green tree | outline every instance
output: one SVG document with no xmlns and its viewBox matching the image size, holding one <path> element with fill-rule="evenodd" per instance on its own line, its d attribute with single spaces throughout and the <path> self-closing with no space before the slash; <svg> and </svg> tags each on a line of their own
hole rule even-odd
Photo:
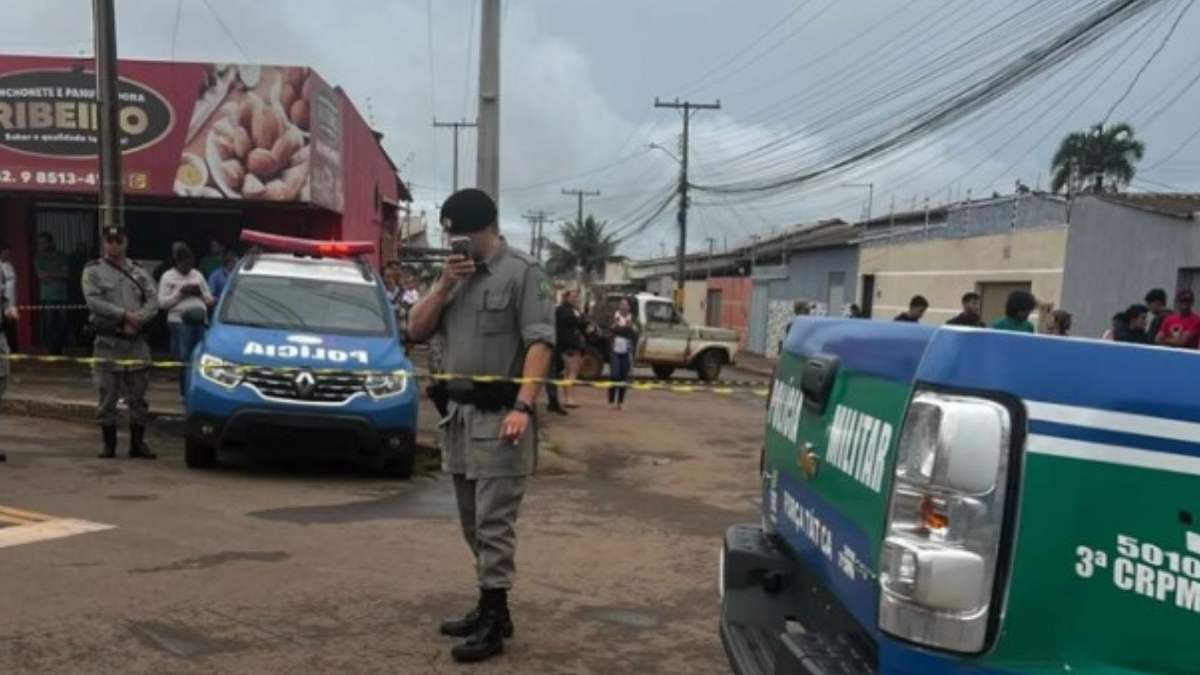
<svg viewBox="0 0 1200 675">
<path fill-rule="evenodd" d="M 547 272 L 553 277 L 567 277 L 573 275 L 578 267 L 584 269 L 585 278 L 603 274 L 606 261 L 614 256 L 618 243 L 612 234 L 605 232 L 607 221 L 598 221 L 589 215 L 581 223 L 576 220 L 565 224 L 560 231 L 560 242 L 548 241 L 549 255 L 546 265 Z"/>
<path fill-rule="evenodd" d="M 1053 178 L 1051 187 L 1054 194 L 1069 187 L 1071 192 L 1092 192 L 1117 191 L 1131 182 L 1136 172 L 1136 165 L 1144 157 L 1145 144 L 1136 138 L 1133 128 L 1128 123 L 1115 123 L 1108 126 L 1096 124 L 1086 131 L 1074 132 L 1064 138 L 1052 161 Z"/>
</svg>

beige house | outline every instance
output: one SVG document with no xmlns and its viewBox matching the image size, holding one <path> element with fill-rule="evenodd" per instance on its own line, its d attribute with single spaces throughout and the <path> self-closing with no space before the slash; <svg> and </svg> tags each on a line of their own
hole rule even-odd
<svg viewBox="0 0 1200 675">
<path fill-rule="evenodd" d="M 1042 195 L 1018 195 L 962 205 L 949 210 L 946 221 L 935 225 L 872 232 L 859 239 L 859 272 L 860 306 L 871 318 L 890 319 L 907 309 L 912 296 L 922 295 L 931 303 L 923 321 L 939 325 L 961 311 L 961 296 L 972 291 L 982 294 L 984 319 L 989 322 L 1003 316 L 1006 297 L 1014 290 L 1028 290 L 1036 296 L 1042 314 L 1060 305 L 1067 238 L 1065 201 Z"/>
</svg>

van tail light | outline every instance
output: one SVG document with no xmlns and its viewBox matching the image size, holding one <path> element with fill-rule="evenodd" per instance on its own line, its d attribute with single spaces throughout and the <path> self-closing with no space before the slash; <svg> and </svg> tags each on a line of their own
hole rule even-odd
<svg viewBox="0 0 1200 675">
<path fill-rule="evenodd" d="M 991 622 L 998 616 L 1000 601 L 995 589 L 1005 532 L 1013 427 L 1012 415 L 1006 406 L 985 398 L 921 391 L 911 401 L 900 438 L 881 562 L 880 629 L 888 634 L 923 646 L 972 655 L 986 650 Z"/>
</svg>

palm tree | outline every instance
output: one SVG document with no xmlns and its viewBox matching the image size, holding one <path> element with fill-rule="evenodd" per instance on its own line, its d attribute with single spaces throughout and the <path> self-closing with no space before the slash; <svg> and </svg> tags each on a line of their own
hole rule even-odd
<svg viewBox="0 0 1200 675">
<path fill-rule="evenodd" d="M 1088 131 L 1074 132 L 1065 137 L 1052 160 L 1053 179 L 1051 189 L 1055 194 L 1066 187 L 1070 193 L 1116 191 L 1121 187 L 1129 184 L 1136 173 L 1136 164 L 1144 157 L 1145 144 L 1136 139 L 1133 128 L 1128 123 L 1115 123 L 1106 127 L 1102 124 L 1093 125 Z"/>
<path fill-rule="evenodd" d="M 548 274 L 557 277 L 571 276 L 579 267 L 583 269 L 585 279 L 594 274 L 603 274 L 606 261 L 614 256 L 618 243 L 612 234 L 604 232 L 608 221 L 597 221 L 589 214 L 581 224 L 578 220 L 564 224 L 560 233 L 561 244 L 553 241 L 548 242 L 549 254 L 546 266 Z"/>
</svg>

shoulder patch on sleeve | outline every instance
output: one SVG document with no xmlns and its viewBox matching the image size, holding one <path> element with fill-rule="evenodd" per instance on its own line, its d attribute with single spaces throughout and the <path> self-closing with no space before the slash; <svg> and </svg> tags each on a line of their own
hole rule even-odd
<svg viewBox="0 0 1200 675">
<path fill-rule="evenodd" d="M 85 264 L 85 268 L 90 267 L 96 266 L 100 263 L 100 259 L 93 259 Z"/>
<path fill-rule="evenodd" d="M 538 296 L 539 300 L 545 300 L 551 298 L 551 290 L 549 282 L 545 275 L 539 275 L 538 286 Z"/>
</svg>

